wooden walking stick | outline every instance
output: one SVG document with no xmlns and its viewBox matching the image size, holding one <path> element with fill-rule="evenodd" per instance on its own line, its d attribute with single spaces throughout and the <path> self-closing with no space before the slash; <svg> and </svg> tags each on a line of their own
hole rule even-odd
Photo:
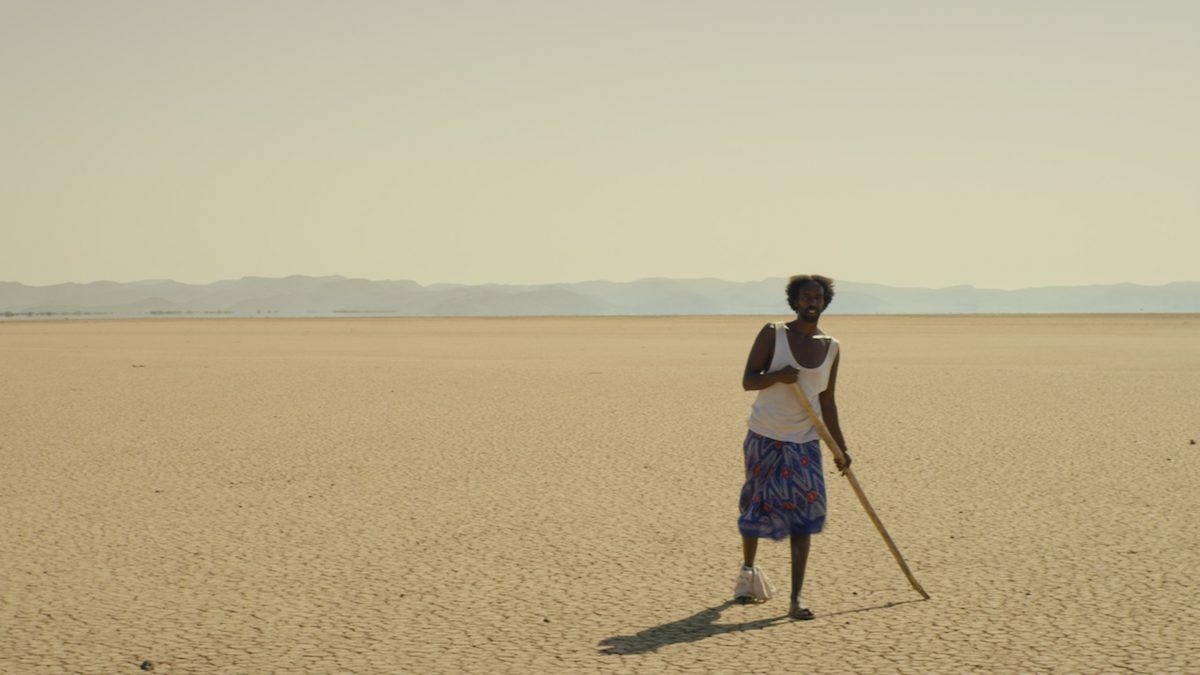
<svg viewBox="0 0 1200 675">
<path fill-rule="evenodd" d="M 852 470 L 847 467 L 842 472 L 848 480 L 857 497 L 913 588 L 925 599 L 929 599 L 929 595 L 916 580 L 902 556 L 866 497 Z M 845 453 L 834 439 L 821 418 L 815 411 L 798 384 L 793 384 L 791 389 L 805 412 L 813 422 L 818 434 L 833 453 L 838 463 L 845 466 Z"/>
</svg>

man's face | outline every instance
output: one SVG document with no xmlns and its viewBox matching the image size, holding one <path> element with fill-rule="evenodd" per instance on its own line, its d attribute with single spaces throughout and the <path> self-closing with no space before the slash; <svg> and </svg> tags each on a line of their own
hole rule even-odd
<svg viewBox="0 0 1200 675">
<path fill-rule="evenodd" d="M 795 309 L 799 318 L 803 321 L 809 323 L 816 323 L 825 306 L 823 286 L 813 281 L 805 284 L 799 289 L 795 303 Z"/>
</svg>

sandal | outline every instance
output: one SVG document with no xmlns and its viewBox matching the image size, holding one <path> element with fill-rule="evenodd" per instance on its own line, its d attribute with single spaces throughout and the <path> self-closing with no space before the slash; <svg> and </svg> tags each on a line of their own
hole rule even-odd
<svg viewBox="0 0 1200 675">
<path fill-rule="evenodd" d="M 804 621 L 809 620 L 813 620 L 815 617 L 814 613 L 808 608 L 804 606 L 798 601 L 794 601 L 789 611 L 789 617 L 794 620 L 799 620 Z"/>
</svg>

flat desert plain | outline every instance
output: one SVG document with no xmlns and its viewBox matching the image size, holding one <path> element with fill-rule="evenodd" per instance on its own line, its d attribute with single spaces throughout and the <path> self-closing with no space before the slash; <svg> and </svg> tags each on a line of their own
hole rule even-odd
<svg viewBox="0 0 1200 675">
<path fill-rule="evenodd" d="M 828 317 L 821 325 L 842 342 L 838 406 L 857 477 L 931 600 L 914 593 L 843 478 L 825 461 L 831 510 L 828 528 L 814 539 L 805 596 L 817 620 L 790 622 L 785 599 L 746 607 L 729 602 L 741 554 L 736 525 L 744 420 L 754 395 L 739 387 L 746 352 L 766 317 L 57 321 L 0 324 L 0 673 L 177 673 L 740 672 L 1198 672 L 1200 656 L 1200 316 Z M 758 561 L 786 592 L 789 547 L 764 541 Z"/>
</svg>

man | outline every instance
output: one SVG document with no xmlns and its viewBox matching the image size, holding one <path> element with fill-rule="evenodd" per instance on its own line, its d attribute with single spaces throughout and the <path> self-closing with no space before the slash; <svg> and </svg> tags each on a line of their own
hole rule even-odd
<svg viewBox="0 0 1200 675">
<path fill-rule="evenodd" d="M 738 524 L 743 543 L 744 563 L 734 587 L 735 600 L 742 602 L 762 602 L 774 596 L 774 588 L 754 562 L 760 536 L 778 540 L 790 536 L 792 576 L 789 616 L 800 621 L 815 618 L 801 597 L 811 535 L 822 531 L 826 515 L 826 497 L 817 430 L 795 397 L 793 388 L 798 385 L 825 423 L 838 445 L 845 448 L 834 397 L 840 354 L 839 342 L 818 329 L 819 318 L 834 296 L 833 280 L 820 275 L 791 276 L 786 288 L 788 303 L 797 316 L 794 321 L 765 324 L 749 352 L 742 383 L 745 391 L 759 391 L 748 418 L 748 432 L 744 444 L 746 480 L 741 492 Z M 850 466 L 849 454 L 838 468 L 843 471 Z"/>
</svg>

